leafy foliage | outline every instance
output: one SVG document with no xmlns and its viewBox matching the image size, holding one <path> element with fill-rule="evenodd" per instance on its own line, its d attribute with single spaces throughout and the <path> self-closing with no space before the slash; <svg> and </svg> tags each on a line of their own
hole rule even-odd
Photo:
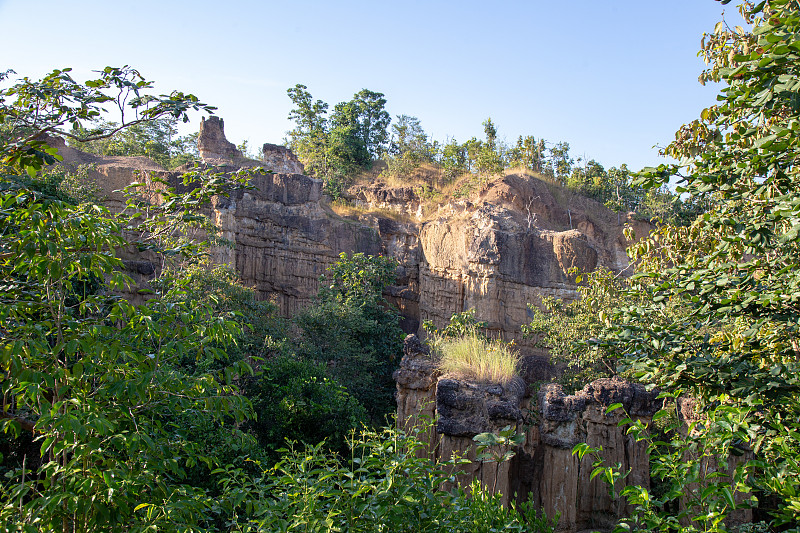
<svg viewBox="0 0 800 533">
<path fill-rule="evenodd" d="M 198 219 L 190 213 L 213 194 L 224 194 L 216 177 L 182 195 L 164 187 L 165 204 L 151 206 L 146 220 L 135 202 L 128 205 L 130 217 L 116 217 L 97 205 L 66 203 L 27 187 L 26 183 L 48 183 L 41 170 L 58 156 L 37 137 L 71 123 L 78 132 L 85 121 L 96 117 L 101 103 L 116 102 L 149 120 L 168 113 L 182 118 L 188 108 L 202 107 L 194 96 L 177 93 L 159 98 L 144 93 L 151 86 L 133 70 L 106 68 L 99 79 L 77 85 L 64 69 L 36 82 L 27 79 L 0 93 L 0 117 L 11 126 L 0 150 L 5 165 L 0 188 L 0 385 L 4 404 L 0 416 L 6 447 L 17 454 L 0 485 L 0 523 L 29 531 L 126 529 L 136 531 L 154 527 L 189 529 L 209 521 L 207 492 L 192 479 L 198 464 L 214 467 L 220 462 L 212 443 L 195 440 L 198 424 L 244 421 L 251 413 L 249 400 L 235 393 L 234 377 L 252 372 L 243 361 L 203 371 L 181 367 L 179 360 L 225 360 L 225 348 L 241 331 L 229 317 L 188 299 L 179 291 L 167 289 L 163 297 L 135 307 L 111 293 L 131 282 L 119 273 L 122 266 L 114 251 L 128 244 L 122 236 L 124 225 L 136 220 L 153 252 L 196 258 L 200 245 L 160 233 L 166 225 L 171 233 Z M 95 130 L 89 137 L 99 138 L 113 132 Z"/>
<path fill-rule="evenodd" d="M 286 92 L 296 107 L 290 111 L 289 118 L 297 125 L 290 133 L 289 146 L 303 162 L 307 172 L 323 179 L 328 193 L 336 200 L 351 183 L 356 173 L 369 167 L 373 159 L 383 154 L 388 138 L 389 115 L 384 109 L 386 101 L 382 94 L 365 89 L 355 94 L 352 100 L 336 104 L 330 118 L 326 117 L 329 105 L 319 100 L 313 100 L 305 85 L 298 84 Z"/>
<path fill-rule="evenodd" d="M 201 450 L 185 441 L 182 430 L 162 414 L 204 410 L 212 416 L 229 415 L 242 420 L 250 407 L 246 399 L 232 395 L 229 373 L 191 376 L 178 371 L 172 363 L 182 356 L 217 359 L 224 353 L 213 345 L 231 342 L 235 324 L 184 301 L 172 304 L 156 299 L 139 308 L 101 294 L 74 293 L 88 276 L 111 280 L 110 288 L 125 282 L 116 271 L 122 265 L 108 250 L 120 245 L 119 228 L 106 212 L 96 207 L 71 207 L 51 201 L 38 201 L 27 191 L 2 195 L 3 262 L 0 325 L 4 334 L 0 351 L 0 363 L 3 369 L 4 431 L 29 431 L 39 435 L 41 454 L 46 457 L 35 477 L 23 469 L 13 472 L 2 487 L 4 507 L 0 511 L 2 518 L 49 529 L 63 521 L 102 525 L 135 523 L 134 508 L 137 502 L 154 501 L 180 515 L 193 512 L 180 495 L 186 491 L 180 482 L 186 467 L 197 461 Z M 135 500 L 112 497 L 118 489 L 137 495 Z"/>
<path fill-rule="evenodd" d="M 431 338 L 430 342 L 434 344 L 443 340 L 458 338 L 469 335 L 482 336 L 481 330 L 488 327 L 488 323 L 483 321 L 478 321 L 475 317 L 475 309 L 472 308 L 465 311 L 451 315 L 449 322 L 442 330 L 438 330 L 431 320 L 424 321 L 422 327 Z"/>
<path fill-rule="evenodd" d="M 71 204 L 75 204 L 95 202 L 100 191 L 95 181 L 90 175 L 93 165 L 81 164 L 76 166 L 68 165 L 54 165 L 45 169 L 31 178 L 27 174 L 15 177 L 17 182 L 47 197 Z"/>
<path fill-rule="evenodd" d="M 393 176 L 400 177 L 405 177 L 425 163 L 432 163 L 437 151 L 437 147 L 429 142 L 428 136 L 423 129 L 418 118 L 405 115 L 399 115 L 396 122 L 391 126 L 392 132 L 391 141 L 388 153 L 385 157 L 388 173 Z"/>
<path fill-rule="evenodd" d="M 610 313 L 613 309 L 642 302 L 638 284 L 633 291 L 629 281 L 604 268 L 583 275 L 571 270 L 578 285 L 579 298 L 572 301 L 544 297 L 541 307 L 529 303 L 529 309 L 533 316 L 530 323 L 521 327 L 526 337 L 533 339 L 537 347 L 548 349 L 552 363 L 564 365 L 564 369 L 559 381 L 569 391 L 579 390 L 587 383 L 597 378 L 608 377 L 618 374 L 618 362 L 622 352 L 620 347 L 603 345 L 593 342 L 604 334 L 611 324 Z"/>
<path fill-rule="evenodd" d="M 539 516 L 533 507 L 526 505 L 518 511 L 501 506 L 499 495 L 490 495 L 477 481 L 466 490 L 452 489 L 459 460 L 438 464 L 417 454 L 428 445 L 414 436 L 390 428 L 377 431 L 365 431 L 349 440 L 349 455 L 339 458 L 333 457 L 320 447 L 290 448 L 283 461 L 265 472 L 263 478 L 249 483 L 240 469 L 229 468 L 223 479 L 236 479 L 219 503 L 228 515 L 250 517 L 242 528 L 245 532 L 262 531 L 286 532 L 300 529 L 311 532 L 343 531 L 351 533 L 384 531 L 413 532 L 465 531 L 483 533 L 495 531 L 552 533 L 553 524 Z"/>
<path fill-rule="evenodd" d="M 175 91 L 168 95 L 157 96 L 151 93 L 153 83 L 145 79 L 137 70 L 126 67 L 107 67 L 97 73 L 99 77 L 80 84 L 70 76 L 71 69 L 55 70 L 39 81 L 24 78 L 8 88 L 0 91 L 0 122 L 3 126 L 3 141 L 0 153 L 2 163 L 13 168 L 25 170 L 31 177 L 56 160 L 55 149 L 47 147 L 42 135 L 55 134 L 77 142 L 89 142 L 106 138 L 123 129 L 166 117 L 188 122 L 188 110 L 201 110 L 212 112 L 215 108 L 201 102 L 193 95 Z M 96 122 L 107 106 L 113 106 L 121 118 L 117 123 Z"/>
<path fill-rule="evenodd" d="M 382 423 L 385 416 L 395 409 L 393 398 L 394 383 L 391 376 L 402 355 L 403 333 L 399 326 L 399 314 L 383 300 L 382 290 L 393 281 L 397 264 L 394 259 L 380 256 L 369 256 L 359 253 L 349 256 L 343 253 L 338 261 L 328 269 L 328 274 L 321 278 L 317 303 L 295 319 L 302 332 L 305 344 L 302 348 L 307 357 L 327 365 L 331 377 L 346 387 L 348 391 L 364 405 L 373 422 Z"/>
<path fill-rule="evenodd" d="M 252 402 L 258 418 L 247 422 L 246 429 L 256 436 L 260 445 L 274 464 L 279 458 L 287 440 L 315 445 L 325 442 L 325 447 L 339 453 L 346 452 L 346 440 L 350 433 L 368 421 L 366 409 L 343 387 L 328 377 L 325 366 L 311 361 L 300 359 L 292 355 L 277 355 L 264 362 L 262 371 L 244 384 L 243 389 L 246 395 Z"/>
<path fill-rule="evenodd" d="M 720 443 L 745 437 L 762 461 L 746 482 L 748 486 L 779 497 L 776 522 L 795 526 L 800 503 L 800 470 L 797 414 L 800 410 L 798 329 L 800 325 L 800 248 L 800 215 L 798 153 L 798 106 L 794 89 L 799 67 L 800 6 L 795 2 L 778 0 L 740 5 L 740 11 L 752 32 L 722 22 L 704 40 L 703 54 L 710 66 L 700 79 L 723 82 L 717 104 L 704 110 L 699 119 L 681 128 L 666 153 L 682 160 L 681 166 L 648 169 L 639 182 L 657 187 L 670 175 L 681 175 L 677 191 L 710 207 L 688 227 L 665 227 L 634 248 L 634 257 L 643 261 L 641 279 L 651 284 L 645 303 L 623 309 L 614 315 L 614 329 L 602 342 L 625 355 L 624 365 L 642 379 L 669 391 L 682 391 L 700 399 L 708 430 Z M 718 492 L 706 498 L 692 520 L 721 508 Z M 652 320 L 674 306 L 686 311 L 667 324 Z M 719 418 L 721 407 L 728 418 Z"/>
</svg>

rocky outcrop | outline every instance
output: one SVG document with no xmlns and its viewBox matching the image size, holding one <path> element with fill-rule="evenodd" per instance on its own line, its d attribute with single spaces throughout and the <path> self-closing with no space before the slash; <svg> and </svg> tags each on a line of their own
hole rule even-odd
<svg viewBox="0 0 800 533">
<path fill-rule="evenodd" d="M 513 466 L 511 462 L 488 462 L 477 459 L 477 448 L 473 438 L 482 433 L 498 434 L 505 429 L 522 427 L 524 419 L 522 408 L 526 386 L 522 378 L 516 377 L 507 383 L 476 383 L 445 376 L 438 379 L 435 393 L 437 422 L 436 430 L 439 435 L 439 459 L 446 461 L 455 458 L 469 459 L 469 463 L 456 466 L 452 469 L 458 473 L 457 482 L 466 487 L 474 479 L 479 480 L 486 488 L 499 493 L 503 504 L 508 505 L 512 498 L 512 485 L 514 481 L 511 471 Z M 506 446 L 503 450 L 494 450 L 503 453 L 508 450 Z"/>
<path fill-rule="evenodd" d="M 406 337 L 404 344 L 404 355 L 398 369 L 392 374 L 397 386 L 396 400 L 397 404 L 397 424 L 399 429 L 416 432 L 421 441 L 429 443 L 428 450 L 418 450 L 418 456 L 434 456 L 437 443 L 434 425 L 436 409 L 436 386 L 439 374 L 435 361 L 431 358 L 429 349 L 422 343 L 416 335 L 411 334 Z"/>
<path fill-rule="evenodd" d="M 201 158 L 204 162 L 216 164 L 223 164 L 234 160 L 243 158 L 242 152 L 237 149 L 235 145 L 227 140 L 224 133 L 224 120 L 216 116 L 212 116 L 207 119 L 204 116 L 201 120 L 198 138 L 198 148 Z"/>
<path fill-rule="evenodd" d="M 421 225 L 420 240 L 423 256 L 420 266 L 420 320 L 432 320 L 436 326 L 443 326 L 453 313 L 475 308 L 477 318 L 488 322 L 490 330 L 506 340 L 516 340 L 521 346 L 530 348 L 522 337 L 519 326 L 530 319 L 528 304 L 538 304 L 546 296 L 572 300 L 578 296 L 571 269 L 590 271 L 600 266 L 621 272 L 628 264 L 623 226 L 627 222 L 635 225 L 639 236 L 646 233 L 645 225 L 625 218 L 617 221 L 617 215 L 593 201 L 571 194 L 566 190 L 531 177 L 509 175 L 488 184 L 467 201 L 454 202 L 440 209 L 437 218 Z"/>
<path fill-rule="evenodd" d="M 241 151 L 237 149 L 235 145 L 227 140 L 224 130 L 224 121 L 220 117 L 212 116 L 207 119 L 202 118 L 198 136 L 198 148 L 201 158 L 205 163 L 218 166 L 251 167 L 260 167 L 272 172 L 287 174 L 303 174 L 305 169 L 293 152 L 286 147 L 268 143 L 263 144 L 261 150 L 261 161 L 247 159 Z"/>
<path fill-rule="evenodd" d="M 419 189 L 415 187 L 387 187 L 379 183 L 356 187 L 349 195 L 349 200 L 356 206 L 389 210 L 408 216 L 421 218 L 423 214 L 422 210 L 423 202 L 419 195 Z"/>
<path fill-rule="evenodd" d="M 529 341 L 523 338 L 519 327 L 530 320 L 528 304 L 538 304 L 543 297 L 574 298 L 578 295 L 570 269 L 589 270 L 603 266 L 618 271 L 627 266 L 622 224 L 633 221 L 622 219 L 599 204 L 529 176 L 508 175 L 485 184 L 466 199 L 455 200 L 439 206 L 422 218 L 422 191 L 412 187 L 388 188 L 379 185 L 363 187 L 355 192 L 354 202 L 382 209 L 389 214 L 367 215 L 346 219 L 338 216 L 327 206 L 319 181 L 301 174 L 302 166 L 288 149 L 274 145 L 264 145 L 262 162 L 246 159 L 225 137 L 223 120 L 212 116 L 201 123 L 198 147 L 206 164 L 226 172 L 242 167 L 260 167 L 272 172 L 252 179 L 253 190 L 235 192 L 230 199 L 218 199 L 208 213 L 233 247 L 215 249 L 214 258 L 237 269 L 244 283 L 255 288 L 261 298 L 275 300 L 286 317 L 307 306 L 317 291 L 319 278 L 341 252 L 391 255 L 399 261 L 398 282 L 385 293 L 390 302 L 400 308 L 406 332 L 416 332 L 424 319 L 442 327 L 454 313 L 476 308 L 476 319 L 488 322 L 491 333 L 507 340 L 515 339 L 525 354 L 536 353 Z M 145 158 L 114 158 L 91 156 L 61 144 L 60 149 L 67 163 L 93 163 L 108 206 L 119 210 L 125 203 L 120 190 L 133 181 L 151 183 L 157 197 L 157 177 L 178 184 L 180 175 L 166 171 Z"/>
<path fill-rule="evenodd" d="M 295 155 L 292 151 L 285 147 L 273 144 L 265 143 L 262 147 L 262 162 L 264 167 L 275 172 L 283 173 L 304 174 L 304 166 Z"/>
<path fill-rule="evenodd" d="M 464 486 L 478 478 L 488 490 L 500 491 L 504 503 L 531 500 L 550 517 L 559 516 L 559 531 L 571 532 L 589 528 L 607 529 L 631 510 L 609 496 L 608 488 L 600 478 L 590 479 L 594 457 L 586 456 L 582 461 L 571 451 L 576 444 L 585 443 L 598 449 L 607 466 L 619 463 L 622 472 L 631 471 L 625 482 L 649 487 L 649 465 L 646 445 L 627 434 L 628 425 L 620 423 L 626 417 L 647 422 L 661 406 L 655 392 L 645 390 L 643 386 L 615 378 L 596 380 L 574 395 L 565 395 L 558 384 L 543 385 L 537 395 L 530 396 L 530 383 L 519 377 L 506 384 L 473 383 L 440 374 L 435 364 L 419 345 L 418 339 L 409 335 L 401 368 L 396 374 L 399 425 L 409 428 L 422 412 L 427 417 L 437 417 L 436 434 L 428 431 L 430 457 L 443 460 L 456 456 L 468 459 L 468 464 L 459 465 L 457 481 Z M 526 434 L 526 439 L 512 460 L 500 463 L 477 461 L 474 436 L 486 432 L 498 433 L 508 426 Z M 622 404 L 621 409 L 607 413 L 608 406 Z"/>
<path fill-rule="evenodd" d="M 564 395 L 559 385 L 544 385 L 537 396 L 540 417 L 538 446 L 530 455 L 535 466 L 533 476 L 521 475 L 520 486 L 549 517 L 560 512 L 560 527 L 568 532 L 589 528 L 611 529 L 618 519 L 630 512 L 621 498 L 613 499 L 608 486 L 600 477 L 591 479 L 593 457 L 586 456 L 582 463 L 572 451 L 576 444 L 585 443 L 596 449 L 603 449 L 599 454 L 607 466 L 620 465 L 619 472 L 631 472 L 625 480 L 626 484 L 649 487 L 649 459 L 646 442 L 637 442 L 633 436 L 627 434 L 628 424 L 620 424 L 625 417 L 648 422 L 661 406 L 655 391 L 648 391 L 641 385 L 615 378 L 596 380 L 574 395 Z M 609 405 L 622 404 L 620 409 L 607 413 Z M 618 492 L 622 487 L 621 483 L 615 488 Z"/>
<path fill-rule="evenodd" d="M 361 252 L 374 255 L 383 253 L 384 249 L 380 234 L 372 228 L 335 217 L 325 210 L 320 202 L 322 191 L 322 181 L 299 174 L 265 173 L 251 179 L 254 189 L 238 191 L 227 198 L 219 198 L 214 205 L 214 211 L 225 231 L 224 236 L 235 245 L 229 250 L 228 264 L 233 265 L 245 283 L 255 288 L 258 293 L 273 300 L 284 316 L 290 316 L 307 307 L 316 295 L 320 277 L 332 263 L 338 260 L 340 252 Z"/>
</svg>

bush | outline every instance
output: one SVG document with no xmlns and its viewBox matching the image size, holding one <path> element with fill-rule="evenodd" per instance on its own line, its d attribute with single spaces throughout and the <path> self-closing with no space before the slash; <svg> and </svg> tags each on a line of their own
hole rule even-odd
<svg viewBox="0 0 800 533">
<path fill-rule="evenodd" d="M 523 506 L 524 516 L 501 505 L 499 494 L 488 494 L 476 480 L 466 491 L 453 487 L 459 462 L 438 463 L 416 455 L 428 446 L 413 434 L 387 428 L 377 431 L 365 431 L 349 440 L 349 453 L 343 457 L 333 457 L 321 446 L 292 447 L 280 463 L 265 471 L 261 479 L 247 480 L 241 469 L 228 468 L 222 477 L 227 483 L 225 495 L 218 502 L 218 513 L 238 517 L 242 531 L 284 532 L 288 531 L 365 533 L 382 532 L 402 533 L 437 532 L 553 532 L 553 525 L 542 518 L 530 506 Z"/>
<path fill-rule="evenodd" d="M 271 460 L 277 460 L 280 455 L 278 451 L 285 447 L 287 439 L 313 445 L 326 441 L 326 447 L 338 452 L 344 452 L 346 438 L 354 429 L 367 422 L 366 410 L 340 385 L 327 377 L 325 367 L 310 361 L 301 360 L 293 356 L 280 355 L 265 362 L 262 372 L 244 386 L 244 393 L 252 400 L 257 419 L 246 422 L 245 428 L 254 434 Z"/>
<path fill-rule="evenodd" d="M 385 423 L 385 417 L 395 409 L 393 397 L 394 383 L 391 377 L 400 360 L 404 335 L 399 326 L 399 315 L 382 297 L 382 289 L 393 281 L 397 263 L 391 258 L 358 254 L 349 257 L 342 253 L 339 261 L 330 267 L 327 275 L 321 279 L 321 288 L 315 305 L 294 319 L 302 333 L 301 351 L 306 358 L 325 364 L 330 377 L 343 385 L 366 408 L 372 422 L 378 424 Z"/>
</svg>

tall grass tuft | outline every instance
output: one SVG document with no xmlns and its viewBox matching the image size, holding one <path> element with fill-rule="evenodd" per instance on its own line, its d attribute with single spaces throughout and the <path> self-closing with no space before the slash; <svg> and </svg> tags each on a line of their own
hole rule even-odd
<svg viewBox="0 0 800 533">
<path fill-rule="evenodd" d="M 508 383 L 517 373 L 519 355 L 510 348 L 507 344 L 500 341 L 489 341 L 477 334 L 473 333 L 458 337 L 441 341 L 437 347 L 441 357 L 438 365 L 444 374 L 450 374 L 463 379 L 471 379 L 479 382 Z"/>
</svg>

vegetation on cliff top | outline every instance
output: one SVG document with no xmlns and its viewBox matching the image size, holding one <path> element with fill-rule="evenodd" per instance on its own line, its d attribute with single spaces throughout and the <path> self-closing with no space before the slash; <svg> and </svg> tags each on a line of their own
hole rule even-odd
<svg viewBox="0 0 800 533">
<path fill-rule="evenodd" d="M 531 135 L 519 137 L 515 144 L 509 145 L 499 140 L 497 126 L 490 117 L 483 123 L 485 139 L 472 138 L 460 144 L 454 137 L 443 143 L 429 138 L 418 118 L 400 114 L 394 124 L 384 109 L 386 101 L 382 94 L 364 89 L 355 95 L 351 101 L 337 104 L 328 118 L 328 103 L 313 98 L 305 85 L 299 84 L 287 91 L 295 107 L 288 116 L 297 126 L 289 132 L 288 144 L 303 162 L 308 173 L 324 180 L 326 191 L 346 209 L 347 188 L 355 184 L 370 184 L 376 180 L 393 185 L 418 187 L 421 198 L 434 202 L 468 195 L 493 176 L 505 171 L 526 173 L 598 201 L 616 211 L 632 211 L 644 219 L 660 218 L 672 222 L 686 222 L 698 212 L 696 206 L 685 202 L 665 185 L 648 189 L 636 183 L 626 165 L 606 169 L 596 161 L 572 156 L 567 142 L 551 143 Z"/>
</svg>

